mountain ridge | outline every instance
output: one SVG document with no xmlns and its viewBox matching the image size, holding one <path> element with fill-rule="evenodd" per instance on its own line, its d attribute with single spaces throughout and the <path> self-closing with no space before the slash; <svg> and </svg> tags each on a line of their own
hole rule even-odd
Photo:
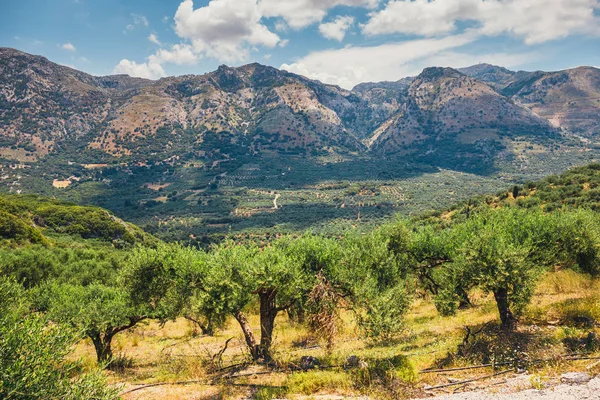
<svg viewBox="0 0 600 400">
<path fill-rule="evenodd" d="M 310 156 L 371 154 L 376 155 L 425 155 L 436 148 L 436 143 L 443 139 L 459 147 L 457 154 L 482 153 L 476 146 L 481 139 L 502 142 L 503 137 L 525 136 L 536 140 L 573 132 L 589 137 L 596 134 L 600 123 L 600 102 L 593 103 L 596 95 L 600 98 L 600 70 L 588 66 L 554 72 L 516 72 L 489 64 L 480 64 L 466 68 L 428 67 L 416 77 L 403 78 L 395 82 L 361 83 L 350 91 L 256 62 L 233 68 L 222 64 L 217 70 L 201 75 L 186 75 L 150 80 L 122 75 L 94 76 L 15 49 L 0 48 L 0 157 L 37 160 L 75 145 L 88 161 L 125 158 L 146 162 L 192 152 L 196 155 L 222 153 L 224 147 L 232 158 L 237 155 L 283 154 Z M 570 96 L 582 105 L 575 111 L 569 105 Z M 555 98 L 568 106 L 556 106 Z M 501 151 L 488 148 L 484 153 Z"/>
</svg>

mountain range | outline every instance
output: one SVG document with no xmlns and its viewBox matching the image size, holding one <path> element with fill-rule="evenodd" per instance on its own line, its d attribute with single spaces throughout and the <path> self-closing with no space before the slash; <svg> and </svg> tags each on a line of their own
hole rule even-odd
<svg viewBox="0 0 600 400">
<path fill-rule="evenodd" d="M 47 155 L 77 148 L 80 160 L 90 162 L 111 159 L 146 161 L 190 154 L 200 158 L 215 153 L 318 155 L 341 154 L 372 154 L 378 156 L 427 156 L 449 145 L 453 148 L 452 160 L 482 156 L 507 145 L 502 139 L 520 137 L 536 141 L 575 135 L 592 138 L 600 131 L 600 69 L 583 67 L 557 72 L 516 72 L 486 64 L 460 69 L 434 67 L 425 69 L 420 75 L 395 82 L 365 83 L 346 90 L 260 64 L 251 64 L 236 68 L 222 66 L 212 73 L 165 78 L 155 81 L 121 75 L 97 77 L 10 48 L 0 48 L 0 156 L 34 161 Z"/>
</svg>

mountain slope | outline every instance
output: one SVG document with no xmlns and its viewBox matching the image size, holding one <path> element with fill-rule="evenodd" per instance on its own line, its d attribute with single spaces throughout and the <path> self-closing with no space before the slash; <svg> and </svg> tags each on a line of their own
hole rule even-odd
<svg viewBox="0 0 600 400">
<path fill-rule="evenodd" d="M 581 134 L 589 137 L 600 133 L 600 69 L 589 67 L 580 67 L 573 69 L 556 72 L 538 72 L 510 84 L 501 92 L 507 96 L 511 96 L 517 103 L 530 109 L 539 117 L 549 120 L 554 126 L 562 128 L 574 133 Z"/>
<path fill-rule="evenodd" d="M 59 149 L 63 144 L 101 152 L 117 157 L 130 157 L 147 160 L 152 152 L 168 158 L 184 150 L 213 151 L 213 148 L 203 149 L 204 135 L 209 132 L 219 134 L 221 143 L 241 147 L 243 152 L 258 152 L 268 150 L 299 153 L 341 151 L 359 151 L 363 146 L 344 125 L 342 118 L 351 119 L 360 99 L 347 91 L 308 80 L 299 76 L 256 64 L 237 68 L 221 67 L 215 72 L 200 76 L 184 76 L 151 81 L 121 76 L 109 77 L 94 77 L 50 62 L 44 58 L 33 56 L 10 49 L 0 49 L 0 119 L 1 155 L 8 156 L 21 150 L 38 158 Z"/>
<path fill-rule="evenodd" d="M 505 68 L 489 64 L 483 63 L 468 67 L 456 69 L 460 72 L 468 76 L 479 80 L 486 83 L 495 88 L 503 88 L 514 81 L 516 77 L 519 73 L 509 70 Z"/>
<path fill-rule="evenodd" d="M 398 113 L 378 128 L 369 143 L 374 151 L 389 154 L 410 154 L 416 151 L 422 154 L 435 153 L 449 142 L 453 143 L 456 158 L 468 158 L 470 153 L 476 153 L 479 147 L 481 156 L 490 155 L 495 149 L 485 147 L 485 141 L 498 143 L 503 136 L 553 137 L 556 133 L 547 121 L 542 119 L 498 93 L 486 84 L 450 68 L 427 68 L 408 86 L 407 99 Z"/>
<path fill-rule="evenodd" d="M 223 66 L 216 71 L 199 76 L 192 75 L 166 78 L 156 81 L 121 76 L 95 77 L 16 50 L 2 48 L 0 52 L 0 158 L 35 161 L 49 154 L 60 154 L 83 163 L 109 163 L 121 159 L 143 162 L 160 162 L 177 157 L 214 160 L 274 154 L 308 156 L 313 155 L 352 154 L 419 155 L 435 153 L 441 140 L 462 148 L 458 158 L 496 154 L 502 137 L 526 135 L 532 137 L 553 136 L 551 125 L 592 135 L 598 124 L 598 70 L 591 68 L 551 73 L 513 72 L 500 67 L 482 64 L 457 71 L 447 68 L 429 68 L 417 77 L 391 82 L 361 84 L 349 91 L 257 63 L 235 68 Z M 480 141 L 497 143 L 483 149 Z"/>
</svg>

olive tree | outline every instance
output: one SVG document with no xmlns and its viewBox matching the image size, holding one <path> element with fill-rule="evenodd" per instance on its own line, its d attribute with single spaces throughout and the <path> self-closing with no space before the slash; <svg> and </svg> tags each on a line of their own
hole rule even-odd
<svg viewBox="0 0 600 400">
<path fill-rule="evenodd" d="M 389 339 L 398 334 L 403 326 L 403 317 L 411 302 L 411 298 L 406 288 L 406 256 L 399 252 L 391 252 L 390 248 L 405 242 L 406 238 L 391 237 L 385 229 L 379 229 L 367 235 L 348 234 L 343 241 L 343 248 L 344 256 L 337 270 L 336 279 L 348 288 L 354 309 L 358 317 L 359 326 L 363 329 L 367 337 L 374 339 Z"/>
<path fill-rule="evenodd" d="M 187 262 L 186 250 L 176 246 L 162 244 L 155 248 L 136 247 L 125 263 L 113 285 L 98 283 L 88 285 L 65 283 L 49 282 L 37 289 L 36 301 L 38 309 L 46 311 L 51 319 L 70 325 L 91 339 L 94 346 L 99 363 L 109 365 L 113 358 L 112 341 L 115 335 L 132 328 L 142 321 L 150 318 L 162 320 L 176 316 L 179 310 L 172 286 L 177 264 Z"/>
<path fill-rule="evenodd" d="M 30 305 L 21 286 L 4 278 L 0 278 L 0 398 L 20 400 L 43 399 L 62 399 L 71 400 L 88 399 L 107 400 L 116 398 L 119 388 L 109 388 L 100 370 L 95 370 L 88 373 L 80 373 L 81 363 L 67 360 L 79 338 L 78 333 L 67 326 L 51 323 L 47 317 L 30 311 Z"/>
<path fill-rule="evenodd" d="M 94 284 L 87 286 L 51 283 L 41 288 L 38 295 L 38 303 L 42 298 L 45 303 L 41 308 L 47 310 L 50 319 L 69 325 L 81 332 L 91 340 L 96 351 L 97 359 L 100 364 L 109 364 L 113 357 L 111 344 L 115 335 L 131 328 L 140 322 L 148 318 L 141 309 L 135 308 L 127 292 L 123 288 L 106 286 L 101 284 Z"/>
<path fill-rule="evenodd" d="M 472 216 L 466 221 L 454 227 L 452 234 L 456 240 L 456 257 L 446 271 L 446 290 L 439 296 L 448 303 L 453 301 L 452 296 L 457 285 L 467 290 L 475 286 L 493 294 L 503 327 L 509 329 L 515 325 L 518 315 L 530 301 L 538 279 L 548 266 L 555 262 L 557 258 L 555 223 L 556 219 L 538 210 L 526 210 L 514 207 L 506 207 L 497 209 L 487 209 Z"/>
<path fill-rule="evenodd" d="M 233 315 L 241 327 L 252 358 L 256 361 L 260 360 L 271 361 L 271 349 L 275 319 L 280 312 L 289 309 L 301 295 L 307 280 L 298 264 L 283 251 L 277 243 L 261 249 L 253 245 L 247 246 L 237 245 L 229 241 L 213 249 L 209 262 L 210 268 L 197 275 L 192 283 L 205 293 L 204 299 L 209 306 L 216 311 Z M 260 323 L 260 341 L 256 340 L 244 310 L 254 301 L 258 302 Z"/>
</svg>

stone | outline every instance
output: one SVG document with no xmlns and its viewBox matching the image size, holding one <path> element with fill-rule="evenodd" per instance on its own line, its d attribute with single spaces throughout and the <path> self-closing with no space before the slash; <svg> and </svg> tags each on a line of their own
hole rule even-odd
<svg viewBox="0 0 600 400">
<path fill-rule="evenodd" d="M 578 384 L 583 384 L 589 382 L 592 378 L 589 374 L 582 372 L 571 372 L 563 374 L 562 374 L 560 378 L 561 382 L 567 384 L 571 385 Z"/>
<path fill-rule="evenodd" d="M 302 370 L 306 370 L 313 369 L 321 365 L 320 361 L 316 358 L 312 356 L 302 356 L 300 360 L 300 365 L 299 365 Z"/>
</svg>

